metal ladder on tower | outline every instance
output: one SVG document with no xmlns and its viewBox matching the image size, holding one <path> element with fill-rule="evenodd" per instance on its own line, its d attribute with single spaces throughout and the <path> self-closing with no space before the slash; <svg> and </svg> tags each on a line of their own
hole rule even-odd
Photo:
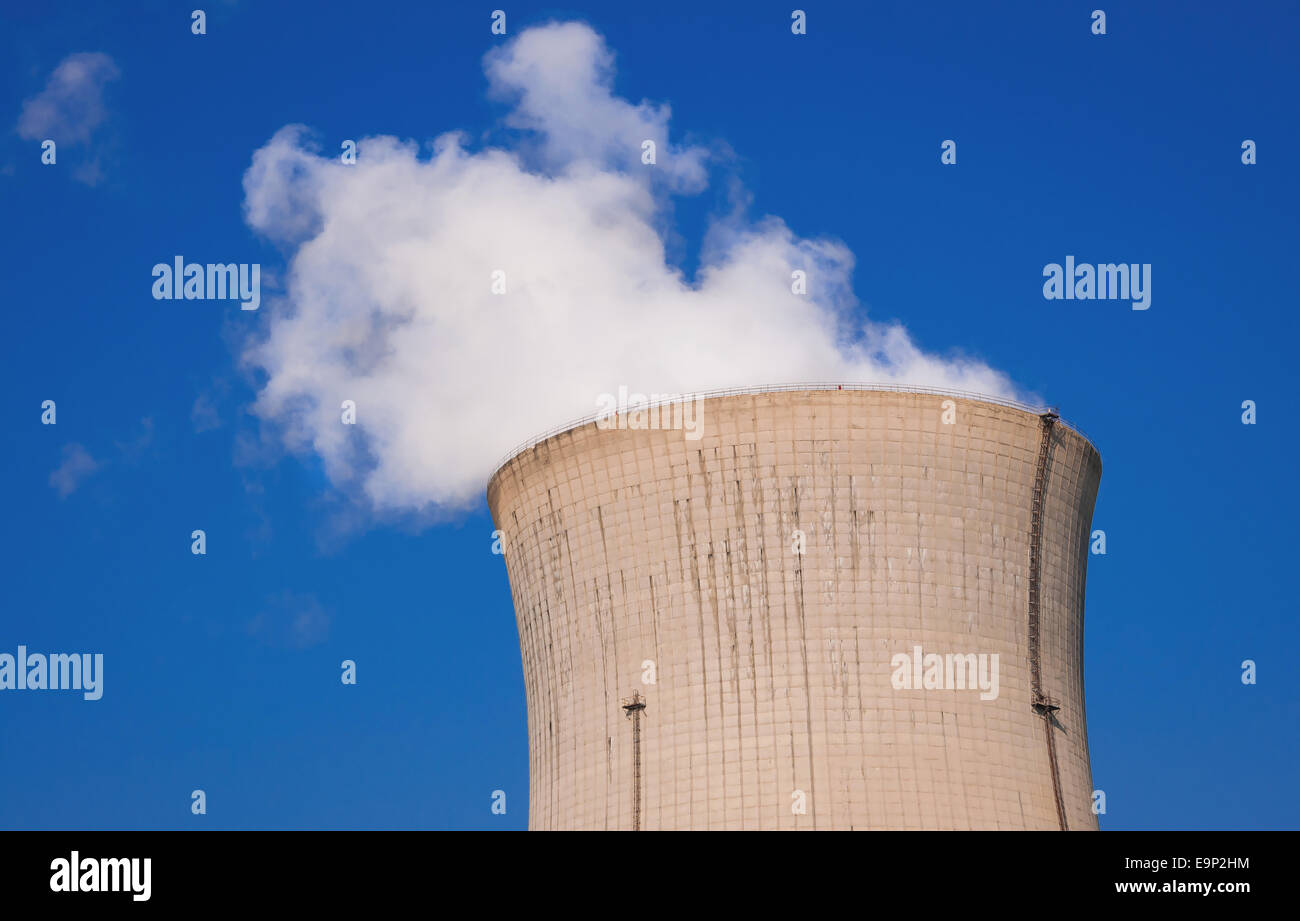
<svg viewBox="0 0 1300 921">
<path fill-rule="evenodd" d="M 645 699 L 640 696 L 638 692 L 634 692 L 633 696 L 624 700 L 622 706 L 627 716 L 633 720 L 633 831 L 640 831 L 641 805 L 641 756 L 640 733 L 640 717 L 646 706 Z"/>
<path fill-rule="evenodd" d="M 1040 415 L 1040 441 L 1035 473 L 1031 510 L 1028 616 L 1028 635 L 1031 672 L 1032 708 L 1043 718 L 1056 808 L 1060 830 L 1068 830 L 1055 747 L 1053 725 L 1054 713 L 1060 709 L 1058 702 L 1044 692 L 1042 684 L 1041 663 L 1041 579 L 1043 514 L 1052 435 L 1060 414 L 1052 410 Z"/>
</svg>

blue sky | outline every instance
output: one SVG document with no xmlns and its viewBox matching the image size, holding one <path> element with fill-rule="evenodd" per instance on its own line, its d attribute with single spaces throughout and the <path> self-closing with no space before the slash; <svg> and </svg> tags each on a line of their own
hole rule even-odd
<svg viewBox="0 0 1300 921">
<path fill-rule="evenodd" d="M 154 301 L 150 268 L 178 253 L 199 261 L 255 262 L 283 277 L 286 252 L 245 223 L 243 178 L 254 153 L 289 123 L 308 125 L 329 154 L 341 139 L 385 134 L 422 142 L 459 128 L 473 148 L 511 138 L 483 74 L 492 5 L 212 3 L 206 36 L 190 34 L 190 4 L 140 3 L 127 13 L 91 5 L 4 9 L 0 174 L 7 335 L 0 375 L 9 415 L 0 435 L 8 488 L 0 540 L 6 562 L 0 648 L 104 653 L 104 697 L 9 692 L 0 697 L 0 828 L 524 828 L 527 815 L 527 748 L 523 688 L 510 592 L 482 498 L 461 515 L 357 521 L 348 495 L 318 456 L 271 450 L 250 411 L 258 381 L 238 356 L 274 308 L 242 313 L 233 301 Z M 1107 35 L 1091 35 L 1088 4 L 882 4 L 808 6 L 808 35 L 791 36 L 788 4 L 508 6 L 508 36 L 553 19 L 587 22 L 616 54 L 616 93 L 671 104 L 673 138 L 730 151 L 701 193 L 675 198 L 668 258 L 692 279 L 707 226 L 743 185 L 754 216 L 779 215 L 798 236 L 840 240 L 854 255 L 853 287 L 863 315 L 902 322 L 920 347 L 946 356 L 956 346 L 1057 405 L 1100 446 L 1105 468 L 1093 526 L 1107 531 L 1108 554 L 1089 561 L 1085 666 L 1094 784 L 1108 795 L 1102 828 L 1297 828 L 1300 811 L 1293 784 L 1300 702 L 1294 572 L 1297 502 L 1293 290 L 1296 203 L 1295 10 L 1286 5 L 1130 4 L 1108 8 Z M 46 167 L 19 114 L 70 53 L 107 54 L 119 75 L 105 84 L 101 122 Z M 1125 301 L 1045 301 L 1041 268 L 1064 259 L 1152 264 L 1152 308 L 1133 312 Z M 337 680 L 343 658 L 359 663 L 355 688 Z M 190 790 L 207 791 L 208 815 L 190 815 Z M 958 164 L 940 165 L 940 141 L 957 140 Z M 507 791 L 507 815 L 488 812 L 493 789 Z M 207 555 L 190 554 L 192 529 L 207 531 Z M 57 425 L 40 424 L 43 400 L 57 401 Z M 1245 658 L 1258 662 L 1258 685 L 1241 684 Z M 1257 141 L 1258 164 L 1241 164 L 1244 138 Z M 1245 399 L 1257 401 L 1258 424 L 1240 422 Z"/>
</svg>

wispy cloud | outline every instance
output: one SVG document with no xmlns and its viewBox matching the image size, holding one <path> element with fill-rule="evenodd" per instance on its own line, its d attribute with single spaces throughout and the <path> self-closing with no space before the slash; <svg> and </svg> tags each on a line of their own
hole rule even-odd
<svg viewBox="0 0 1300 921">
<path fill-rule="evenodd" d="M 216 407 L 211 397 L 206 391 L 199 394 L 193 405 L 191 413 L 191 421 L 193 429 L 196 433 L 201 433 L 219 428 L 222 423 Z"/>
<path fill-rule="evenodd" d="M 89 477 L 102 467 L 80 443 L 72 443 L 64 446 L 62 463 L 50 474 L 49 483 L 58 493 L 61 498 L 65 498 L 71 494 Z"/>
<path fill-rule="evenodd" d="M 140 421 L 139 433 L 125 441 L 116 440 L 115 445 L 128 463 L 134 464 L 143 459 L 154 440 L 154 425 L 152 417 L 143 417 Z"/>
<path fill-rule="evenodd" d="M 247 633 L 268 645 L 287 648 L 305 648 L 320 644 L 328 638 L 331 621 L 330 615 L 314 595 L 283 591 L 266 599 L 262 610 L 246 624 Z"/>
<path fill-rule="evenodd" d="M 220 377 L 213 380 L 199 392 L 192 406 L 191 413 L 191 424 L 195 433 L 202 433 L 220 428 L 224 424 L 223 410 L 230 394 L 230 381 Z"/>
<path fill-rule="evenodd" d="M 68 55 L 56 67 L 40 92 L 24 101 L 17 125 L 18 135 L 26 140 L 55 140 L 60 156 L 69 148 L 79 146 L 88 147 L 97 130 L 108 117 L 103 93 L 107 84 L 120 76 L 120 72 L 111 57 L 101 52 L 81 52 Z M 74 177 L 93 186 L 102 178 L 101 159 L 92 149 L 73 170 Z"/>
</svg>

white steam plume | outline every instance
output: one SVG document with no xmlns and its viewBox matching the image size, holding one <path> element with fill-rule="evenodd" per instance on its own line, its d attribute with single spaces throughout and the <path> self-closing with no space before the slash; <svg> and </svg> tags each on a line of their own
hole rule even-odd
<svg viewBox="0 0 1300 921">
<path fill-rule="evenodd" d="M 852 254 L 838 241 L 798 238 L 777 218 L 750 223 L 735 215 L 715 220 L 694 282 L 667 261 L 662 233 L 672 194 L 701 190 L 707 181 L 708 151 L 669 144 L 667 107 L 632 103 L 612 95 L 612 58 L 601 37 L 584 24 L 564 23 L 530 29 L 484 59 L 491 92 L 514 105 L 505 123 L 523 131 L 519 149 L 467 150 L 455 133 L 437 138 L 431 157 L 389 136 L 364 139 L 354 165 L 314 152 L 300 126 L 285 127 L 257 152 L 244 178 L 246 219 L 254 229 L 291 250 L 286 296 L 270 303 L 269 331 L 242 356 L 266 376 L 254 411 L 280 427 L 290 448 L 318 453 L 335 484 L 359 484 L 375 511 L 452 509 L 478 500 L 493 466 L 510 447 L 545 429 L 595 410 L 597 395 L 628 385 L 633 391 L 666 393 L 803 380 L 892 381 L 1014 396 L 1007 377 L 978 362 L 944 359 L 921 352 L 901 327 L 870 323 L 853 328 Z M 341 425 L 340 404 L 356 401 L 356 426 Z M 791 273 L 807 272 L 808 294 L 791 293 Z M 641 163 L 642 142 L 656 143 L 656 165 Z M 492 293 L 493 272 L 505 272 L 506 294 Z"/>
</svg>

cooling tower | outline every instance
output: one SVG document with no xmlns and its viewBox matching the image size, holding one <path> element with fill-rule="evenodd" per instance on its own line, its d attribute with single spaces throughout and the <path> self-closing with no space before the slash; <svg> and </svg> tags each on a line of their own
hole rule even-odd
<svg viewBox="0 0 1300 921">
<path fill-rule="evenodd" d="M 574 426 L 521 448 L 496 471 L 488 487 L 489 508 L 500 531 L 516 613 L 527 699 L 531 829 L 1095 829 L 1082 674 L 1084 592 L 1091 518 L 1100 478 L 1101 458 L 1088 440 L 1047 412 L 991 399 L 925 390 L 815 385 L 706 395 L 697 402 L 696 430 L 673 428 L 683 413 L 650 420 L 627 414 Z"/>
</svg>

